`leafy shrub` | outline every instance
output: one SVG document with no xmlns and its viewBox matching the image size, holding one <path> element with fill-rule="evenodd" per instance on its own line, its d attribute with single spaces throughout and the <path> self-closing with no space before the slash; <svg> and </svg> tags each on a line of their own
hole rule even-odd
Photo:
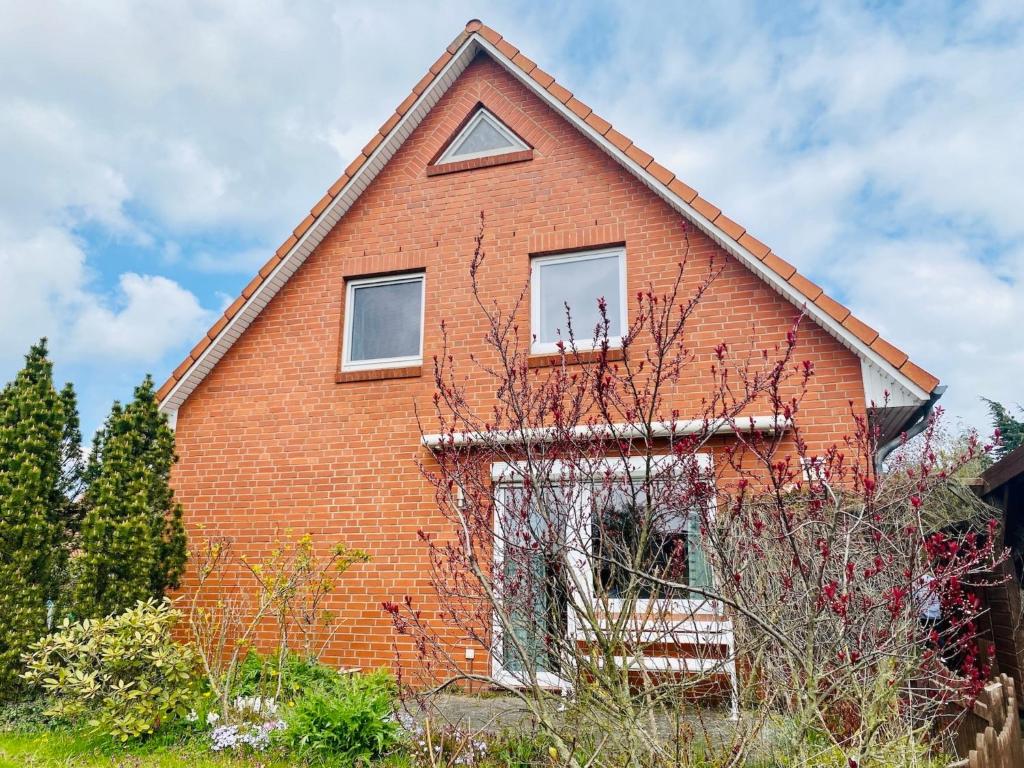
<svg viewBox="0 0 1024 768">
<path fill-rule="evenodd" d="M 491 741 L 489 749 L 493 763 L 498 766 L 522 767 L 531 766 L 551 765 L 553 761 L 550 752 L 552 748 L 550 740 L 537 733 L 526 733 L 513 730 L 509 730 L 504 732 Z M 629 761 L 623 761 L 625 765 Z"/>
<path fill-rule="evenodd" d="M 24 698 L 14 701 L 4 703 L 0 708 L 0 733 L 9 732 L 29 733 L 41 731 L 68 724 L 50 713 L 52 703 L 45 697 L 41 695 L 36 695 L 31 698 Z"/>
<path fill-rule="evenodd" d="M 550 740 L 537 732 L 520 727 L 506 730 L 496 734 L 484 729 L 473 729 L 462 725 L 435 721 L 426 717 L 421 724 L 409 712 L 403 711 L 396 716 L 405 734 L 406 754 L 413 768 L 525 768 L 556 765 L 551 753 L 552 745 Z M 621 761 L 623 765 L 630 764 L 628 756 Z"/>
<path fill-rule="evenodd" d="M 811 729 L 801 737 L 797 735 L 789 740 L 781 739 L 775 750 L 778 760 L 773 764 L 786 768 L 794 768 L 811 765 L 822 768 L 845 768 L 856 763 L 864 768 L 939 768 L 949 763 L 949 758 L 936 753 L 921 741 L 904 735 L 889 741 L 880 741 L 873 747 L 871 756 L 857 760 L 841 747 L 831 742 L 823 731 Z"/>
<path fill-rule="evenodd" d="M 264 656 L 254 651 L 250 651 L 240 665 L 235 677 L 233 695 L 246 697 L 275 695 L 279 676 L 281 680 L 281 699 L 286 700 L 297 700 L 309 691 L 330 691 L 345 683 L 347 676 L 328 666 L 292 653 L 287 653 L 279 672 L 277 659 Z"/>
<path fill-rule="evenodd" d="M 366 676 L 340 676 L 337 685 L 313 691 L 299 700 L 289 716 L 285 740 L 304 757 L 316 760 L 335 760 L 348 764 L 365 763 L 385 753 L 397 742 L 399 727 L 393 716 L 396 693 L 395 683 L 386 671 L 381 670 Z"/>
<path fill-rule="evenodd" d="M 180 616 L 167 599 L 158 603 L 152 600 L 141 602 L 125 612 L 102 619 L 72 623 L 65 619 L 59 631 L 36 642 L 25 657 L 27 668 L 24 678 L 54 697 L 53 714 L 71 719 L 89 716 L 88 723 L 92 728 L 122 741 L 152 733 L 166 721 L 185 716 L 196 691 L 195 656 L 190 647 L 175 642 L 170 631 Z"/>
</svg>

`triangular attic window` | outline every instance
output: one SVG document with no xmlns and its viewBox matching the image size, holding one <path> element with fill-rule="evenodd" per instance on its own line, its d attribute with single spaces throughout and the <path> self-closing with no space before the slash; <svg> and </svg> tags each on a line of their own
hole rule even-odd
<svg viewBox="0 0 1024 768">
<path fill-rule="evenodd" d="M 481 107 L 457 135 L 437 160 L 437 164 L 441 164 L 528 150 L 528 146 L 486 109 Z"/>
</svg>

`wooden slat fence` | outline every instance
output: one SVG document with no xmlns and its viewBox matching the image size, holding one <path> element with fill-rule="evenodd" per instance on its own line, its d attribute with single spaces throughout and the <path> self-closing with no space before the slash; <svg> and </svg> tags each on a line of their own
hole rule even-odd
<svg viewBox="0 0 1024 768">
<path fill-rule="evenodd" d="M 973 746 L 964 759 L 951 764 L 948 768 L 1024 768 L 1024 750 L 1014 680 L 1003 673 L 997 680 L 986 687 L 974 705 L 973 716 L 969 715 L 967 722 L 975 721 L 985 726 L 975 731 Z M 964 736 L 970 735 L 961 731 Z"/>
</svg>

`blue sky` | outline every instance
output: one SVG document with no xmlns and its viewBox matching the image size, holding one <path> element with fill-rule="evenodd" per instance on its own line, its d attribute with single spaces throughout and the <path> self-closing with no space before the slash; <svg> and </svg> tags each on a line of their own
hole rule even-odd
<svg viewBox="0 0 1024 768">
<path fill-rule="evenodd" d="M 639 144 L 945 381 L 947 411 L 967 424 L 986 426 L 981 394 L 1010 402 L 1024 401 L 1024 215 L 1024 4 L 1013 2 L 945 3 L 504 3 L 255 2 L 149 4 L 0 2 L 0 270 L 0 378 L 11 376 L 32 340 L 48 335 L 60 378 L 76 382 L 87 434 L 98 426 L 114 398 L 124 398 L 147 371 L 160 383 L 386 118 L 469 17 L 481 17 Z"/>
</svg>

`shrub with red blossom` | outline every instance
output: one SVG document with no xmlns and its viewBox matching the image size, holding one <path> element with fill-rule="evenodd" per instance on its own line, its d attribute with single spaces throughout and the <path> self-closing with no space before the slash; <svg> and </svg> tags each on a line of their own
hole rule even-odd
<svg viewBox="0 0 1024 768">
<path fill-rule="evenodd" d="M 694 707 L 708 701 L 743 704 L 730 738 L 708 739 L 708 756 L 723 765 L 740 765 L 785 724 L 786 754 L 840 753 L 853 765 L 867 765 L 898 743 L 940 744 L 943 715 L 976 694 L 988 671 L 977 651 L 978 590 L 1001 555 L 993 549 L 992 523 L 973 506 L 965 515 L 947 514 L 956 471 L 986 450 L 973 439 L 956 456 L 936 449 L 937 417 L 883 469 L 876 465 L 876 432 L 871 414 L 851 402 L 849 437 L 822 450 L 811 451 L 801 426 L 801 407 L 815 380 L 814 364 L 799 355 L 801 318 L 770 348 L 722 343 L 695 348 L 690 325 L 721 271 L 716 263 L 691 276 L 685 253 L 668 284 L 639 293 L 615 349 L 605 301 L 597 302 L 601 321 L 577 335 L 569 305 L 556 365 L 531 366 L 529 341 L 520 327 L 525 292 L 508 308 L 486 298 L 483 217 L 469 272 L 488 350 L 463 359 L 449 340 L 434 362 L 434 414 L 419 414 L 432 456 L 422 464 L 447 527 L 421 534 L 439 607 L 426 610 L 403 595 L 384 605 L 413 659 L 401 657 L 406 688 L 427 695 L 453 685 L 501 688 L 523 705 L 565 765 L 676 765 L 702 722 Z"/>
</svg>

